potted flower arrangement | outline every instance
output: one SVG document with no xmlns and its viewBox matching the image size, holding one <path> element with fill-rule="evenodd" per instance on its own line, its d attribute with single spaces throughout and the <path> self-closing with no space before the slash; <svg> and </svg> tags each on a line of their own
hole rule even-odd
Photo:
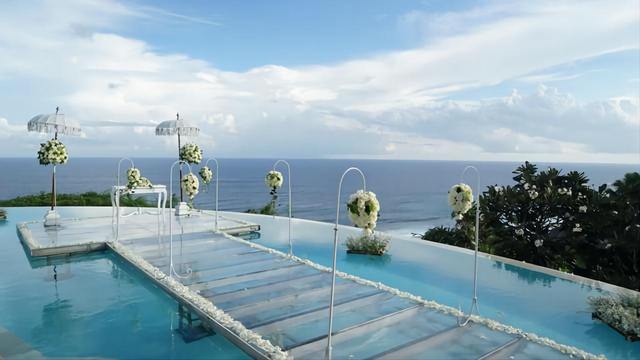
<svg viewBox="0 0 640 360">
<path fill-rule="evenodd" d="M 140 187 L 147 187 L 151 188 L 152 186 L 149 180 L 145 177 L 141 177 L 141 174 L 139 170 L 135 168 L 130 168 L 132 169 L 127 170 L 127 175 L 128 183 L 127 188 L 130 190 Z"/>
<path fill-rule="evenodd" d="M 634 342 L 640 340 L 640 295 L 621 295 L 617 297 L 605 296 L 588 298 L 588 303 L 592 306 L 593 310 L 592 317 L 602 321 L 619 333 L 624 336 L 626 340 Z"/>
<path fill-rule="evenodd" d="M 374 193 L 367 191 L 359 190 L 351 195 L 347 203 L 347 207 L 350 220 L 359 228 L 363 229 L 361 236 L 349 236 L 345 244 L 348 248 L 347 253 L 354 254 L 381 255 L 388 251 L 390 238 L 382 234 L 374 233 L 377 221 L 379 215 L 380 205 Z"/>
</svg>

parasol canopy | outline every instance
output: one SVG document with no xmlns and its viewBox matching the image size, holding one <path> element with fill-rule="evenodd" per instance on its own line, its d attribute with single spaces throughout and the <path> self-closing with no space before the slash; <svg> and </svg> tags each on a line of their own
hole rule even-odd
<svg viewBox="0 0 640 360">
<path fill-rule="evenodd" d="M 165 121 L 159 124 L 156 128 L 156 135 L 165 135 L 194 136 L 198 136 L 199 132 L 199 128 L 189 123 L 184 120 L 179 118 L 179 114 L 177 114 L 176 119 L 170 120 Z"/>
<path fill-rule="evenodd" d="M 54 133 L 75 136 L 80 136 L 81 130 L 79 123 L 74 119 L 67 117 L 63 114 L 58 113 L 59 109 L 57 106 L 55 114 L 44 114 L 36 116 L 29 121 L 27 126 L 29 132 Z"/>
</svg>

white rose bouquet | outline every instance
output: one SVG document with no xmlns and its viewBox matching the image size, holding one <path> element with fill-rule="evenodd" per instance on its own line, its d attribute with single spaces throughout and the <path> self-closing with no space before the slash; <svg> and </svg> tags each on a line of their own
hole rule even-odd
<svg viewBox="0 0 640 360">
<path fill-rule="evenodd" d="M 455 220 L 462 220 L 462 214 L 465 214 L 472 206 L 473 198 L 472 189 L 467 185 L 463 183 L 453 186 L 449 192 L 448 199 L 449 204 L 452 208 L 454 213 L 456 213 Z"/>
<path fill-rule="evenodd" d="M 349 212 L 349 218 L 356 226 L 363 229 L 363 234 L 368 236 L 372 234 L 377 222 L 380 205 L 374 193 L 368 191 L 358 190 L 356 193 L 351 195 L 347 203 L 347 208 Z"/>
<path fill-rule="evenodd" d="M 282 186 L 283 182 L 283 177 L 281 173 L 277 171 L 273 170 L 274 171 L 269 171 L 265 178 L 265 181 L 268 186 L 272 189 L 270 193 L 271 195 L 275 195 L 276 194 L 276 190 Z"/>
<path fill-rule="evenodd" d="M 199 174 L 202 179 L 204 184 L 207 184 L 211 182 L 212 178 L 212 173 L 211 169 L 206 166 L 200 169 Z"/>
<path fill-rule="evenodd" d="M 141 177 L 141 174 L 139 170 L 135 168 L 130 168 L 132 169 L 127 170 L 127 175 L 128 183 L 127 188 L 132 189 L 139 187 L 152 187 L 152 185 L 148 179 L 144 177 Z"/>
<path fill-rule="evenodd" d="M 201 162 L 202 158 L 202 150 L 196 145 L 192 143 L 189 143 L 182 146 L 179 152 L 179 159 L 186 162 L 191 164 L 195 163 L 197 164 Z"/>
<path fill-rule="evenodd" d="M 41 165 L 47 165 L 51 164 L 53 165 L 62 164 L 66 163 L 68 159 L 68 155 L 65 147 L 59 140 L 53 139 L 41 144 L 41 148 L 38 152 L 38 160 Z"/>
<path fill-rule="evenodd" d="M 189 174 L 184 175 L 181 181 L 181 186 L 183 190 L 189 197 L 191 206 L 193 203 L 193 199 L 198 192 L 199 186 L 199 181 L 197 177 L 191 173 L 187 173 Z"/>
</svg>

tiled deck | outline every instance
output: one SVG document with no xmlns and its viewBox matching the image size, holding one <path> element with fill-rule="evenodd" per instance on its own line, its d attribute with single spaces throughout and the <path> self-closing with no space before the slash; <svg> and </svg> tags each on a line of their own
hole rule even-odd
<svg viewBox="0 0 640 360">
<path fill-rule="evenodd" d="M 104 250 L 106 242 L 110 242 L 116 240 L 117 227 L 110 216 L 101 216 L 87 218 L 61 219 L 59 227 L 43 227 L 43 221 L 35 221 L 18 224 L 18 230 L 22 235 L 24 241 L 32 257 L 68 254 Z M 157 215 L 149 213 L 150 209 L 143 209 L 141 214 L 121 218 L 118 238 L 121 240 L 147 238 L 168 235 L 169 229 L 169 220 L 162 221 Z M 170 210 L 166 210 L 165 219 L 171 219 L 173 228 L 175 234 L 196 232 L 215 231 L 215 212 L 195 211 L 188 217 L 168 216 Z M 255 224 L 222 216 L 218 217 L 218 230 L 230 234 L 237 234 L 259 230 L 259 226 Z M 123 213 L 130 213 L 138 210 L 131 208 L 124 208 Z"/>
</svg>

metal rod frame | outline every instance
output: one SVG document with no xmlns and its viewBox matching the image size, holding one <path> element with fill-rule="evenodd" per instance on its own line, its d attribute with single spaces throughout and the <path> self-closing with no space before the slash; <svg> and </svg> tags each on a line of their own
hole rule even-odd
<svg viewBox="0 0 640 360">
<path fill-rule="evenodd" d="M 119 214 L 120 208 L 120 203 L 119 198 L 116 194 L 115 203 L 116 201 L 116 212 L 115 210 L 116 216 L 116 242 L 118 242 L 119 238 L 119 228 L 120 212 Z M 125 157 L 121 159 L 120 160 L 118 164 L 117 183 L 118 189 L 120 185 L 121 164 L 124 160 L 128 160 L 131 164 L 132 168 L 135 168 L 134 162 L 129 158 Z M 113 225 L 113 220 L 112 223 Z"/>
<path fill-rule="evenodd" d="M 121 168 L 121 164 L 124 160 L 128 160 L 131 164 L 132 168 L 135 168 L 134 162 L 129 158 L 127 157 L 121 158 L 118 164 L 117 184 L 118 188 L 120 185 L 120 180 Z"/>
<path fill-rule="evenodd" d="M 461 177 L 461 183 L 467 170 L 472 169 L 476 172 L 477 178 L 476 208 L 475 231 L 475 242 L 474 265 L 474 275 L 473 294 L 472 305 L 468 316 L 464 322 L 460 322 L 460 317 L 457 317 L 458 325 L 462 327 L 468 324 L 472 316 L 474 309 L 479 316 L 479 311 L 477 305 L 477 273 L 479 239 L 479 228 L 480 206 L 480 174 L 477 168 L 473 166 L 467 166 L 463 171 Z"/>
<path fill-rule="evenodd" d="M 169 275 L 171 279 L 173 275 L 179 278 L 186 278 L 190 277 L 192 273 L 192 269 L 190 268 L 187 269 L 187 276 L 180 276 L 175 270 L 173 262 L 173 231 L 172 226 L 173 220 L 171 215 L 172 205 L 172 200 L 173 192 L 172 194 L 173 174 L 173 169 L 176 164 L 185 164 L 188 166 L 190 173 L 192 173 L 190 165 L 184 161 L 178 160 L 171 165 L 170 175 L 169 198 L 170 205 L 169 208 L 169 217 L 170 239 L 170 260 Z M 181 189 L 181 182 L 180 187 Z"/>
<path fill-rule="evenodd" d="M 292 255 L 292 245 L 291 230 L 292 208 L 292 201 L 291 178 L 291 172 L 290 165 L 287 161 L 283 160 L 278 160 L 273 167 L 273 171 L 275 171 L 276 167 L 279 163 L 283 163 L 287 165 L 288 171 L 288 215 L 289 219 L 288 228 L 289 252 L 289 255 Z"/>
<path fill-rule="evenodd" d="M 343 181 L 347 173 L 351 171 L 356 171 L 360 173 L 363 183 L 363 191 L 366 192 L 366 180 L 362 171 L 355 167 L 349 167 L 342 175 L 339 184 L 337 198 L 336 221 L 334 231 L 334 248 L 332 272 L 332 278 L 330 302 L 329 313 L 329 324 L 327 340 L 327 346 L 325 354 L 325 360 L 330 360 L 332 356 L 332 337 L 333 313 L 335 294 L 335 279 L 337 256 L 339 223 L 341 190 Z"/>
<path fill-rule="evenodd" d="M 216 166 L 216 178 L 215 199 L 216 197 L 215 204 L 215 230 L 217 233 L 218 229 L 218 191 L 219 175 L 218 177 L 219 169 L 219 165 L 217 159 L 213 158 L 209 158 L 205 163 L 205 167 L 209 167 L 208 166 L 209 161 L 213 160 L 215 162 Z M 207 190 L 208 188 L 208 183 L 207 185 Z"/>
</svg>

